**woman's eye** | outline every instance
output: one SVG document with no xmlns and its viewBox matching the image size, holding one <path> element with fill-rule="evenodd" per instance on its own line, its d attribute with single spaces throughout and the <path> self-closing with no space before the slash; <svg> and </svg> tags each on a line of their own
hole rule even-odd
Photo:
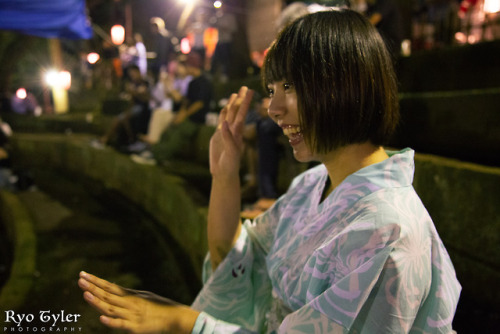
<svg viewBox="0 0 500 334">
<path fill-rule="evenodd" d="M 284 82 L 283 87 L 285 91 L 289 90 L 293 88 L 293 84 L 291 83 L 285 83 Z"/>
<path fill-rule="evenodd" d="M 267 90 L 269 98 L 270 96 L 271 98 L 274 94 L 274 90 L 269 88 Z"/>
</svg>

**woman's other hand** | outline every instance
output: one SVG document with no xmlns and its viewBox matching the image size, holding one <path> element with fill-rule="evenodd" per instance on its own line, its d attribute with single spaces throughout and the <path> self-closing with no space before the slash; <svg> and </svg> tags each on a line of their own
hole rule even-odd
<svg viewBox="0 0 500 334">
<path fill-rule="evenodd" d="M 184 305 L 170 305 L 158 303 L 129 293 L 124 289 L 117 285 L 87 273 L 81 271 L 78 285 L 84 292 L 84 299 L 102 314 L 100 319 L 103 324 L 111 328 L 126 330 L 131 333 L 190 333 L 199 314 L 198 312 Z"/>
</svg>

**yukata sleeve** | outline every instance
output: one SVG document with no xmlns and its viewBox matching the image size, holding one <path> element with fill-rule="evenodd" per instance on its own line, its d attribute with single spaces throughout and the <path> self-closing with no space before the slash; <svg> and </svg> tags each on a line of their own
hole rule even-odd
<svg viewBox="0 0 500 334">
<path fill-rule="evenodd" d="M 279 203 L 253 221 L 246 221 L 235 245 L 216 270 L 212 272 L 209 253 L 205 260 L 203 270 L 203 287 L 192 305 L 194 309 L 202 312 L 196 322 L 193 333 L 260 333 L 265 326 L 265 318 L 270 306 L 271 298 L 271 284 L 266 265 L 265 258 L 272 236 L 266 235 L 273 232 L 269 225 L 274 225 L 273 221 L 279 213 Z"/>
<path fill-rule="evenodd" d="M 204 264 L 203 273 L 204 285 L 192 305 L 194 309 L 203 312 L 197 320 L 193 333 L 233 333 L 258 332 L 265 312 L 269 303 L 270 289 L 270 283 L 265 266 L 264 257 L 250 240 L 247 231 L 243 228 L 235 245 L 215 271 L 211 272 L 210 254 L 208 254 Z"/>
</svg>

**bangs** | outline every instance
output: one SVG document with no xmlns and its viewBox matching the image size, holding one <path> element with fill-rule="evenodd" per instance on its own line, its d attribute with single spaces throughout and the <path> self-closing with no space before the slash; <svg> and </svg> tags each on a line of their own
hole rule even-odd
<svg viewBox="0 0 500 334">
<path fill-rule="evenodd" d="M 287 81 L 291 81 L 292 65 L 292 52 L 288 52 L 293 49 L 291 45 L 281 45 L 285 44 L 278 39 L 272 43 L 266 55 L 263 66 L 262 77 L 262 84 L 266 92 L 267 90 L 267 85 L 271 83 L 283 80 Z"/>
</svg>

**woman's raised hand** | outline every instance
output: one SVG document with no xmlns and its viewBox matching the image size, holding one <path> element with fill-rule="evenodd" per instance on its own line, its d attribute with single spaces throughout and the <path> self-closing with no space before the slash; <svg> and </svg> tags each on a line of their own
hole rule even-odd
<svg viewBox="0 0 500 334">
<path fill-rule="evenodd" d="M 117 285 L 109 282 L 87 273 L 81 272 L 78 284 L 84 292 L 84 299 L 102 314 L 100 319 L 103 324 L 111 328 L 126 330 L 131 333 L 153 334 L 154 333 L 190 333 L 199 314 L 198 312 L 186 306 L 178 304 L 174 305 L 163 304 L 134 295 Z"/>
<path fill-rule="evenodd" d="M 244 86 L 240 88 L 238 94 L 232 94 L 227 104 L 220 113 L 217 130 L 212 137 L 210 144 L 210 170 L 213 177 L 227 177 L 229 178 L 237 176 L 239 172 L 240 162 L 243 149 L 243 132 L 245 119 L 253 96 L 253 91 Z"/>
</svg>

